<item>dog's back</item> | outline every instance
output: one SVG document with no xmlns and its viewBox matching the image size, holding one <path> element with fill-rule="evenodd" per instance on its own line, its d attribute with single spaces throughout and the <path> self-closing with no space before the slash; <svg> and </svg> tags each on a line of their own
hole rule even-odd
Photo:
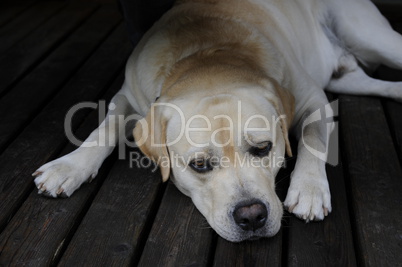
<svg viewBox="0 0 402 267">
<path fill-rule="evenodd" d="M 135 94 L 139 94 L 148 104 L 142 106 L 140 113 L 143 114 L 156 97 L 160 95 L 166 76 L 176 62 L 187 56 L 205 49 L 221 47 L 248 42 L 259 42 L 258 46 L 262 48 L 258 52 L 255 45 L 248 51 L 265 62 L 262 66 L 269 75 L 280 82 L 284 81 L 287 75 L 281 71 L 283 64 L 295 65 L 295 61 L 312 77 L 319 87 L 326 87 L 335 73 L 340 69 L 348 69 L 343 57 L 351 55 L 368 68 L 375 66 L 380 62 L 390 62 L 391 55 L 384 55 L 390 51 L 372 52 L 385 46 L 380 43 L 397 43 L 389 40 L 389 35 L 380 37 L 381 32 L 389 28 L 388 23 L 371 2 L 363 0 L 344 0 L 340 1 L 330 0 L 305 0 L 301 1 L 285 0 L 280 1 L 272 0 L 183 0 L 177 2 L 174 7 L 157 22 L 137 47 L 134 58 L 128 65 L 128 71 L 135 75 L 130 85 L 146 90 L 141 92 L 135 88 L 131 88 Z M 379 34 L 373 35 L 373 29 Z"/>
</svg>

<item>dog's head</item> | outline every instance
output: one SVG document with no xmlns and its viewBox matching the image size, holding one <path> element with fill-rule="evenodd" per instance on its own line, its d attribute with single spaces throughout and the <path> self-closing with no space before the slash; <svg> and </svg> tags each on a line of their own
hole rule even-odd
<svg viewBox="0 0 402 267">
<path fill-rule="evenodd" d="M 135 139 L 142 152 L 158 164 L 165 182 L 170 176 L 179 190 L 190 197 L 198 209 L 205 217 L 214 230 L 225 239 L 235 242 L 250 239 L 273 236 L 279 231 L 283 212 L 282 204 L 275 192 L 275 177 L 284 161 L 285 151 L 291 155 L 287 133 L 293 116 L 293 96 L 272 80 L 266 79 L 255 82 L 228 82 L 221 78 L 219 83 L 189 80 L 184 82 L 175 83 L 169 95 L 163 96 L 153 105 L 145 118 L 137 122 L 134 132 Z"/>
</svg>

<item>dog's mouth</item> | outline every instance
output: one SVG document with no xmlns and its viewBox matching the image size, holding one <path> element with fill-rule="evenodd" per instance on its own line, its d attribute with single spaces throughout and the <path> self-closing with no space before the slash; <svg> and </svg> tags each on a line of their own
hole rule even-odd
<svg viewBox="0 0 402 267">
<path fill-rule="evenodd" d="M 265 232 L 263 233 L 254 233 L 250 235 L 244 234 L 244 233 L 239 235 L 238 237 L 239 237 L 235 242 L 251 242 L 258 241 L 258 240 L 270 237 L 270 236 L 265 234 Z"/>
<path fill-rule="evenodd" d="M 262 236 L 260 236 L 254 235 L 250 237 L 246 240 L 251 241 L 255 241 L 260 239 L 264 237 Z"/>
<path fill-rule="evenodd" d="M 255 231 L 245 231 L 241 229 L 237 226 L 233 225 L 230 227 L 222 227 L 219 225 L 214 225 L 213 229 L 214 229 L 216 233 L 226 240 L 231 242 L 240 243 L 238 242 L 256 241 L 262 239 L 273 237 L 279 231 L 280 223 L 278 228 L 276 225 L 273 227 L 269 225 Z"/>
</svg>

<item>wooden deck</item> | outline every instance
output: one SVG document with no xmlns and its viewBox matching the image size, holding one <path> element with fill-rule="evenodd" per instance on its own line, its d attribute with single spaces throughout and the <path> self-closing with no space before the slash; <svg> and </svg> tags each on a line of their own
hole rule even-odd
<svg viewBox="0 0 402 267">
<path fill-rule="evenodd" d="M 324 222 L 306 224 L 286 213 L 281 231 L 274 238 L 236 244 L 230 243 L 217 236 L 187 197 L 183 196 L 170 182 L 163 184 L 158 172 L 154 173 L 147 169 L 131 168 L 129 160 L 118 160 L 115 153 L 108 159 L 93 182 L 85 185 L 69 199 L 50 199 L 38 196 L 31 173 L 42 164 L 74 149 L 65 136 L 63 123 L 67 111 L 74 105 L 83 101 L 109 100 L 122 84 L 125 63 L 132 49 L 121 17 L 114 4 L 79 1 L 3 1 L 0 5 L 0 216 L 0 266 L 126 266 L 130 265 L 153 266 L 402 266 L 402 104 L 389 100 L 369 97 L 333 96 L 339 100 L 339 112 L 341 164 L 327 168 L 332 196 L 333 211 Z M 82 140 L 98 125 L 98 110 L 86 109 L 75 115 L 72 128 Z M 279 196 L 284 199 L 295 158 L 290 158 L 286 169 L 282 170 L 277 178 Z M 402 8 L 389 4 L 380 6 L 392 20 L 394 26 L 402 32 Z M 380 79 L 402 80 L 402 73 L 382 68 L 376 74 Z"/>
</svg>

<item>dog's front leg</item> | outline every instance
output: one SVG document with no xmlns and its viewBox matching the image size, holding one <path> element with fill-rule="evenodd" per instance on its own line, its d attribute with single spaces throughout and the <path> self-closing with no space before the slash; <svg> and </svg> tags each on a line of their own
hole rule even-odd
<svg viewBox="0 0 402 267">
<path fill-rule="evenodd" d="M 32 174 L 36 177 L 35 182 L 40 194 L 52 197 L 57 197 L 59 196 L 68 197 L 86 181 L 95 178 L 101 165 L 105 159 L 113 150 L 119 138 L 119 133 L 125 133 L 125 123 L 119 123 L 119 116 L 126 116 L 134 112 L 122 90 L 111 100 L 106 118 L 96 130 L 94 130 L 81 146 L 74 151 L 62 157 L 52 161 L 42 166 Z"/>
<path fill-rule="evenodd" d="M 332 120 L 333 113 L 323 92 L 323 96 L 315 98 L 304 113 L 296 128 L 296 132 L 298 139 L 298 157 L 295 168 L 291 176 L 290 186 L 284 204 L 290 212 L 294 213 L 298 217 L 306 221 L 317 220 L 322 220 L 331 210 L 330 192 L 325 169 L 329 136 L 330 132 L 333 130 L 334 124 Z"/>
</svg>

